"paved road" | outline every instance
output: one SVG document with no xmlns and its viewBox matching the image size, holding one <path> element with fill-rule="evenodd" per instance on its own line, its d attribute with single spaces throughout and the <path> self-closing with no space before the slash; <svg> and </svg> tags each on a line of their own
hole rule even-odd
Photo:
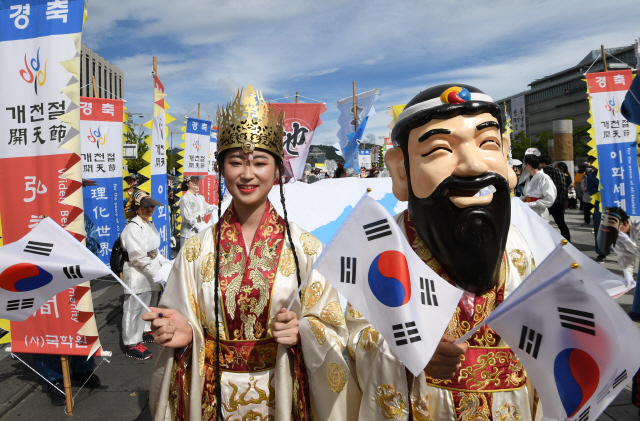
<svg viewBox="0 0 640 421">
<path fill-rule="evenodd" d="M 123 298 L 122 288 L 113 282 L 97 281 L 92 286 L 92 293 L 101 341 L 105 349 L 113 352 L 113 357 L 102 363 L 97 372 L 103 382 L 99 388 L 90 391 L 83 388 L 75 398 L 75 413 L 73 419 L 86 421 L 99 420 L 152 420 L 148 405 L 149 381 L 155 359 L 140 361 L 124 358 L 124 348 L 120 341 L 121 333 L 121 313 Z M 34 374 L 19 361 L 10 357 L 0 348 L 0 420 L 70 420 L 62 407 L 53 407 Z M 582 215 L 576 210 L 567 210 L 567 218 L 574 244 L 588 256 L 595 258 L 593 234 L 590 227 L 581 227 Z M 638 421 L 638 409 L 630 403 L 631 382 L 599 419 L 603 421 Z M 617 300 L 627 312 L 630 308 L 633 296 L 632 292 Z M 614 255 L 603 265 L 609 269 L 621 274 Z M 27 363 L 31 364 L 30 355 L 20 355 Z M 156 345 L 151 345 L 152 352 L 156 350 Z M 74 393 L 78 392 L 78 387 L 73 387 Z M 98 363 L 103 359 L 97 358 Z"/>
</svg>

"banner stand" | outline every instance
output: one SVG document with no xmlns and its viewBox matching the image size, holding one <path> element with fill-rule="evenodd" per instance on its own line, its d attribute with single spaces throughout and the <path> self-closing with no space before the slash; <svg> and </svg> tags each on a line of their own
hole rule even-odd
<svg viewBox="0 0 640 421">
<path fill-rule="evenodd" d="M 73 414 L 73 397 L 71 387 L 71 382 L 69 368 L 68 356 L 62 354 L 61 360 L 63 376 L 63 380 L 66 398 L 66 409 L 67 415 L 72 416 Z"/>
</svg>

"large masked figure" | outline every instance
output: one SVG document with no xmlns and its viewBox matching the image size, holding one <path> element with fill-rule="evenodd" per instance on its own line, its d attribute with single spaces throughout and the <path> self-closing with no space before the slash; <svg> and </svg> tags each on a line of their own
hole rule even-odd
<svg viewBox="0 0 640 421">
<path fill-rule="evenodd" d="M 486 318 L 533 270 L 534 263 L 527 243 L 510 221 L 510 185 L 515 185 L 515 176 L 507 164 L 509 139 L 502 135 L 501 110 L 490 98 L 474 87 L 463 85 L 440 85 L 421 92 L 407 104 L 392 132 L 394 148 L 388 151 L 385 159 L 393 180 L 393 192 L 399 200 L 408 201 L 408 210 L 396 216 L 396 220 L 419 257 L 444 279 L 465 291 L 433 358 L 420 376 L 414 378 L 389 349 L 384 339 L 352 306 L 348 308 L 347 320 L 350 332 L 349 353 L 363 396 L 360 411 L 360 420 L 530 420 L 534 418 L 533 388 L 528 384 L 525 371 L 514 353 L 495 331 L 485 325 L 462 346 L 451 344 Z M 543 414 L 538 407 L 538 419 Z"/>
</svg>

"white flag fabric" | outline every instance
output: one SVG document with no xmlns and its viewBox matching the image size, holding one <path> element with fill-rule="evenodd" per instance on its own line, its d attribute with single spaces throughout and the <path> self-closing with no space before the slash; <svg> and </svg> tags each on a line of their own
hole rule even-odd
<svg viewBox="0 0 640 421">
<path fill-rule="evenodd" d="M 419 258 L 412 249 L 391 215 L 374 199 L 365 195 L 354 208 L 318 259 L 314 266 L 383 336 L 395 354 L 416 377 L 429 362 L 458 304 L 462 291 L 451 285 L 440 277 Z"/>
<path fill-rule="evenodd" d="M 19 322 L 27 319 L 52 297 L 64 290 L 99 277 L 111 274 L 110 270 L 84 246 L 51 219 L 47 217 L 21 239 L 0 248 L 0 318 Z"/>
<path fill-rule="evenodd" d="M 519 358 L 539 393 L 545 420 L 595 420 L 614 399 L 640 367 L 640 333 L 624 311 L 592 277 L 587 268 L 580 266 L 573 270 L 570 266 L 575 260 L 565 247 L 560 246 L 484 321 L 506 341 Z"/>
<path fill-rule="evenodd" d="M 556 247 L 564 238 L 547 222 L 540 217 L 518 198 L 511 198 L 511 221 L 527 241 L 536 262 L 542 262 Z M 611 297 L 617 298 L 636 286 L 635 282 L 629 283 L 622 277 L 613 273 L 591 259 L 570 243 L 563 247 L 565 252 L 569 253 L 575 262 L 585 269 L 591 279 L 599 283 L 601 287 L 605 289 Z"/>
</svg>

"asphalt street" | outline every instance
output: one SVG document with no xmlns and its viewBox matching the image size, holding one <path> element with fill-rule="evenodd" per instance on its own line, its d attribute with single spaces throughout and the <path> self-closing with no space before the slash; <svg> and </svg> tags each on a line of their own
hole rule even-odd
<svg viewBox="0 0 640 421">
<path fill-rule="evenodd" d="M 93 390 L 83 389 L 78 392 L 79 385 L 73 387 L 75 407 L 74 419 L 86 421 L 95 420 L 152 420 L 148 404 L 149 383 L 156 356 L 145 362 L 126 358 L 121 340 L 121 324 L 123 296 L 122 287 L 113 281 L 100 280 L 92 282 L 92 292 L 97 323 L 103 348 L 113 352 L 113 356 L 102 362 L 102 358 L 96 358 L 96 364 L 102 363 L 96 373 L 101 378 L 101 386 Z M 0 347 L 0 420 L 70 420 L 63 407 L 52 406 L 43 386 L 39 385 L 35 374 L 19 360 L 13 358 Z M 591 227 L 582 227 L 582 214 L 576 210 L 568 210 L 566 216 L 571 232 L 573 244 L 590 257 L 595 259 L 594 239 Z M 631 381 L 626 388 L 598 419 L 604 421 L 630 421 L 639 419 L 638 408 L 631 404 Z M 617 300 L 624 310 L 629 312 L 633 297 L 633 290 Z M 621 274 L 614 254 L 603 265 L 609 269 Z M 20 358 L 32 366 L 31 355 L 20 354 Z M 157 346 L 149 343 L 151 351 L 156 354 Z M 640 350 L 628 350 L 635 353 Z"/>
</svg>

